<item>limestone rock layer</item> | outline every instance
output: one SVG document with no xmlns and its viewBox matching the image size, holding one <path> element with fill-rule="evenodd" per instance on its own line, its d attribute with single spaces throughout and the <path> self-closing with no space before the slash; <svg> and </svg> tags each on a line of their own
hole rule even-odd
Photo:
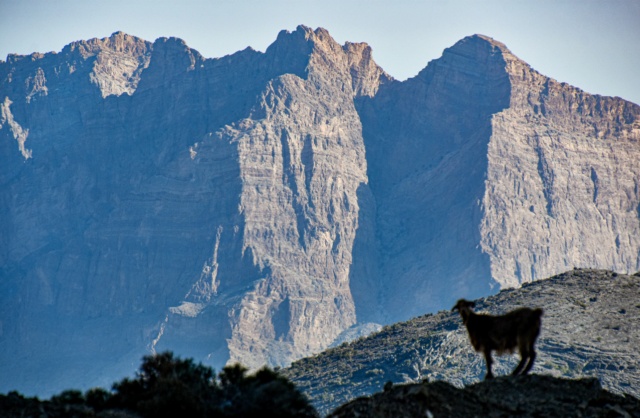
<svg viewBox="0 0 640 418">
<path fill-rule="evenodd" d="M 461 296 L 472 298 L 579 267 L 599 267 L 632 274 L 640 269 L 640 130 L 640 106 L 620 99 L 594 95 L 544 76 L 513 55 L 502 43 L 478 34 L 460 41 L 411 80 L 383 84 L 375 96 L 355 99 L 362 119 L 372 193 L 376 200 L 376 228 L 381 286 L 387 323 L 451 306 Z"/>
<path fill-rule="evenodd" d="M 0 389 L 45 394 L 70 387 L 106 385 L 134 368 L 142 354 L 168 349 L 217 366 L 238 361 L 252 367 L 287 364 L 367 329 L 445 307 L 458 297 L 475 297 L 577 267 L 607 268 L 627 273 L 640 269 L 640 107 L 623 100 L 592 95 L 539 74 L 501 44 L 481 35 L 463 39 L 410 80 L 397 82 L 373 62 L 371 47 L 362 43 L 337 44 L 326 30 L 301 27 L 292 32 L 283 31 L 264 53 L 248 49 L 221 58 L 207 59 L 177 38 L 161 38 L 152 43 L 118 32 L 108 38 L 74 42 L 58 53 L 9 56 L 0 69 L 0 374 L 12 377 Z"/>
</svg>

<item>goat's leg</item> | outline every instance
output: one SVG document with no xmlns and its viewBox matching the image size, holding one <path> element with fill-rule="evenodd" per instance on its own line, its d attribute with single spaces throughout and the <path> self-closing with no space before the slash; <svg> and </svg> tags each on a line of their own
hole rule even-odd
<svg viewBox="0 0 640 418">
<path fill-rule="evenodd" d="M 522 372 L 521 374 L 524 375 L 526 375 L 531 369 L 533 367 L 534 361 L 536 357 L 536 353 L 532 348 L 529 353 L 529 361 L 526 367 Z"/>
<path fill-rule="evenodd" d="M 486 372 L 485 380 L 491 379 L 494 377 L 492 371 L 492 361 L 491 350 L 485 348 L 484 353 L 486 363 L 487 373 Z"/>
<path fill-rule="evenodd" d="M 513 370 L 512 375 L 516 375 L 520 374 L 521 371 L 529 359 L 529 354 L 525 352 L 520 354 L 521 356 L 521 360 L 515 369 Z M 525 375 L 526 372 L 521 373 Z"/>
<path fill-rule="evenodd" d="M 526 372 L 522 372 L 525 367 L 530 363 L 530 359 L 532 348 L 527 345 L 523 339 L 519 339 L 518 344 L 519 352 L 521 359 L 519 363 L 516 367 L 511 374 L 515 376 L 519 374 L 526 374 Z"/>
</svg>

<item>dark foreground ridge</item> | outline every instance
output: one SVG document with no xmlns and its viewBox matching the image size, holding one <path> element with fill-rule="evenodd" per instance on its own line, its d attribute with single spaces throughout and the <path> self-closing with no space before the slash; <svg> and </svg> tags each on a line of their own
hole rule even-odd
<svg viewBox="0 0 640 418">
<path fill-rule="evenodd" d="M 597 379 L 587 379 L 573 380 L 542 375 L 526 375 L 528 376 L 502 377 L 472 385 L 460 389 L 442 381 L 390 386 L 384 391 L 371 396 L 358 398 L 336 409 L 328 417 L 364 417 L 375 418 L 392 417 L 396 418 L 407 417 L 471 417 L 475 416 L 492 417 L 559 417 L 563 416 L 586 417 L 640 417 L 640 400 L 629 395 L 623 396 L 613 394 L 603 389 Z"/>
<path fill-rule="evenodd" d="M 268 369 L 262 369 L 254 375 L 245 375 L 246 369 L 239 365 L 227 367 L 216 377 L 208 367 L 175 357 L 169 352 L 159 356 L 147 357 L 135 379 L 126 379 L 113 385 L 112 391 L 96 388 L 84 393 L 74 390 L 67 390 L 47 400 L 26 397 L 16 392 L 0 396 L 0 417 L 79 418 L 91 417 L 104 418 L 189 417 L 207 417 L 244 418 L 272 416 L 297 418 L 302 417 L 316 418 L 320 416 L 304 396 L 287 379 Z M 524 376 L 505 376 L 461 388 L 442 381 L 394 385 L 390 382 L 384 387 L 384 391 L 355 399 L 337 408 L 328 417 L 400 418 L 405 417 L 575 417 L 640 417 L 640 400 L 630 395 L 618 395 L 605 390 L 595 378 L 573 380 L 545 375 L 528 375 Z"/>
</svg>

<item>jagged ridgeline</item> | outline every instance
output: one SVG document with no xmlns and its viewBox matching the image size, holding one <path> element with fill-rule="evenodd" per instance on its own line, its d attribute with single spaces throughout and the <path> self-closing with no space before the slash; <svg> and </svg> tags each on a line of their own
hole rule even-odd
<svg viewBox="0 0 640 418">
<path fill-rule="evenodd" d="M 589 377 L 597 379 L 605 389 L 613 393 L 640 396 L 640 374 L 637 351 L 640 331 L 640 275 L 631 276 L 614 273 L 610 271 L 581 269 L 569 272 L 529 284 L 519 289 L 510 289 L 477 301 L 476 311 L 494 314 L 502 314 L 516 307 L 544 307 L 541 333 L 535 348 L 538 355 L 531 373 L 572 379 Z M 386 327 L 378 333 L 326 351 L 316 356 L 295 362 L 283 373 L 311 398 L 319 412 L 325 414 L 352 399 L 381 391 L 387 382 L 399 383 L 446 382 L 460 388 L 482 380 L 486 372 L 483 356 L 473 350 L 465 328 L 458 314 L 448 310 L 415 318 L 409 321 Z M 493 358 L 495 375 L 508 375 L 520 360 L 517 355 Z"/>
<path fill-rule="evenodd" d="M 293 32 L 282 31 L 264 53 L 248 49 L 220 58 L 206 59 L 177 38 L 161 38 L 152 43 L 118 32 L 108 38 L 74 42 L 57 53 L 8 56 L 0 65 L 0 370 L 0 389 L 47 395 L 71 387 L 104 386 L 132 372 L 142 354 L 166 349 L 219 368 L 229 360 L 252 367 L 286 365 L 363 331 L 451 306 L 458 297 L 472 299 L 578 267 L 604 268 L 627 274 L 640 270 L 640 107 L 619 98 L 595 96 L 537 73 L 494 39 L 477 35 L 460 40 L 413 78 L 397 82 L 376 64 L 366 43 L 338 45 L 327 31 L 300 26 Z"/>
</svg>

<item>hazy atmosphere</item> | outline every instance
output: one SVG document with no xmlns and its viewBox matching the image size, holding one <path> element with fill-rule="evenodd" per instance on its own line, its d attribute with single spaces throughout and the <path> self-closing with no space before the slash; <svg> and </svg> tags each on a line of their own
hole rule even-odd
<svg viewBox="0 0 640 418">
<path fill-rule="evenodd" d="M 246 417 L 270 414 L 281 417 L 397 417 L 523 416 L 636 416 L 640 408 L 640 326 L 640 82 L 640 0 L 522 1 L 518 0 L 366 1 L 296 1 L 0 0 L 0 416 Z"/>
<path fill-rule="evenodd" d="M 637 70 L 640 66 L 640 2 L 632 0 L 597 1 L 591 0 L 569 1 L 391 1 L 300 0 L 256 1 L 128 1 L 60 0 L 5 0 L 0 3 L 0 60 L 11 53 L 26 54 L 33 52 L 60 51 L 66 44 L 78 40 L 106 37 L 119 30 L 152 42 L 159 37 L 177 36 L 206 57 L 220 57 L 250 46 L 262 51 L 273 42 L 281 29 L 294 30 L 297 25 L 326 28 L 337 41 L 366 42 L 372 46 L 375 60 L 392 76 L 401 80 L 414 76 L 431 60 L 439 57 L 443 50 L 465 36 L 480 33 L 505 43 L 513 52 L 543 74 L 581 88 L 590 93 L 613 96 L 640 103 L 640 84 L 637 80 Z"/>
</svg>

